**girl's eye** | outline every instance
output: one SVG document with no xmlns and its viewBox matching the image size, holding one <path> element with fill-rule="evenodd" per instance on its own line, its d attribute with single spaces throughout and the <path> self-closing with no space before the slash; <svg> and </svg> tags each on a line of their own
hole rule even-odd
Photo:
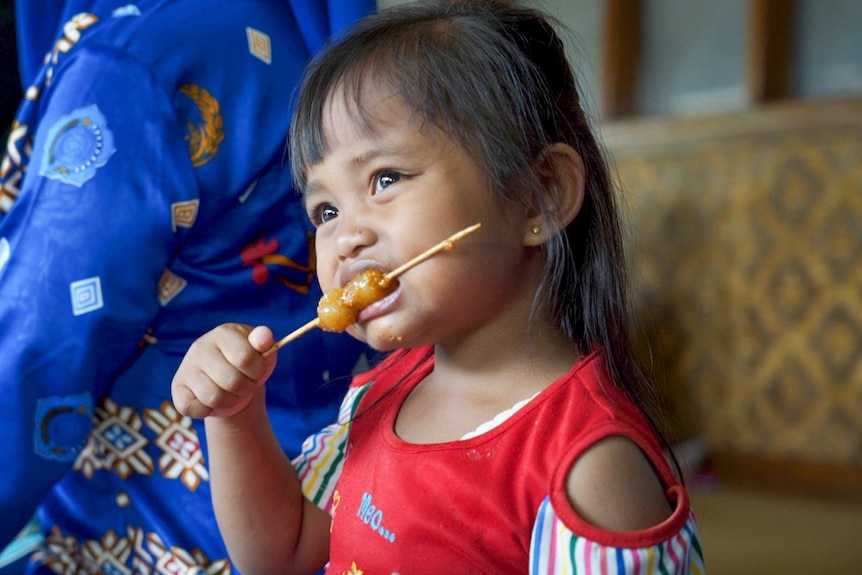
<svg viewBox="0 0 862 575">
<path fill-rule="evenodd" d="M 320 213 L 321 221 L 326 222 L 337 217 L 339 212 L 338 209 L 331 205 L 327 205 L 321 208 Z"/>
<path fill-rule="evenodd" d="M 338 216 L 339 212 L 337 208 L 331 204 L 322 204 L 315 207 L 312 211 L 310 219 L 315 226 L 318 226 L 331 220 Z"/>
<path fill-rule="evenodd" d="M 390 170 L 384 170 L 375 175 L 374 180 L 374 194 L 378 193 L 389 187 L 391 185 L 401 180 L 402 176 L 400 173 Z"/>
</svg>

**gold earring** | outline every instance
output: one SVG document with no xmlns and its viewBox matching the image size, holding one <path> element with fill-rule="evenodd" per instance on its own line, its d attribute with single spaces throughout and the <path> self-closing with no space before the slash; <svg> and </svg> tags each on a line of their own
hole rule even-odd
<svg viewBox="0 0 862 575">
<path fill-rule="evenodd" d="M 537 225 L 534 225 L 531 229 L 532 234 L 537 235 L 539 235 L 541 231 L 541 227 Z"/>
</svg>

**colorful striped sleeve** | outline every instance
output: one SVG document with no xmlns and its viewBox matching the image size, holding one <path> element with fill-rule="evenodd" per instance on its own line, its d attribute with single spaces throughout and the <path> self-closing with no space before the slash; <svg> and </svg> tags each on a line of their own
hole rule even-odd
<svg viewBox="0 0 862 575">
<path fill-rule="evenodd" d="M 648 547 L 634 548 L 611 547 L 594 542 L 571 531 L 557 516 L 551 503 L 550 497 L 546 497 L 540 507 L 533 531 L 530 552 L 530 575 L 702 575 L 706 574 L 700 541 L 693 512 L 689 511 L 688 519 L 680 530 L 667 540 Z"/>
<path fill-rule="evenodd" d="M 292 462 L 300 479 L 305 497 L 322 509 L 329 511 L 331 506 L 331 497 L 341 472 L 346 448 L 350 421 L 362 397 L 368 389 L 370 382 L 364 385 L 350 388 L 343 401 L 336 422 L 307 438 L 303 443 L 300 453 Z"/>
</svg>

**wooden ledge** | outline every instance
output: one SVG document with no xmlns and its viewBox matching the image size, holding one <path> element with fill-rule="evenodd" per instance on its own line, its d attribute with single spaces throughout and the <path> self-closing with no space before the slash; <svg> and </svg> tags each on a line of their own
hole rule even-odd
<svg viewBox="0 0 862 575">
<path fill-rule="evenodd" d="M 862 128 L 862 98 L 842 100 L 791 101 L 766 105 L 745 111 L 699 116 L 683 116 L 660 118 L 642 118 L 604 123 L 600 127 L 600 135 L 606 147 L 615 155 L 659 153 L 663 148 L 702 143 L 713 143 L 722 140 L 755 136 L 806 133 L 816 130 L 834 128 Z"/>
<path fill-rule="evenodd" d="M 724 481 L 729 484 L 776 490 L 805 495 L 824 497 L 856 502 L 862 502 L 862 466 L 850 466 L 802 462 L 784 459 L 723 452 L 711 454 L 710 459 L 720 481 Z"/>
</svg>

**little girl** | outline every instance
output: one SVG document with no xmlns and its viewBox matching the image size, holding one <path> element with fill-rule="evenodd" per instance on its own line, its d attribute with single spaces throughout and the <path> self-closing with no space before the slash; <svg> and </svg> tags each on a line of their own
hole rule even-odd
<svg viewBox="0 0 862 575">
<path fill-rule="evenodd" d="M 313 60 L 299 96 L 290 139 L 292 168 L 315 227 L 319 283 L 327 291 L 342 286 L 366 269 L 392 270 L 458 230 L 481 221 L 481 229 L 400 276 L 397 290 L 362 311 L 348 333 L 389 354 L 379 365 L 354 379 L 338 422 L 305 442 L 304 454 L 291 463 L 280 450 L 265 416 L 264 385 L 275 365 L 274 334 L 267 328 L 228 324 L 207 333 L 192 345 L 173 381 L 173 400 L 182 414 L 205 419 L 213 497 L 220 528 L 234 562 L 243 573 L 313 573 L 326 565 L 329 574 L 704 573 L 701 548 L 687 493 L 663 455 L 664 443 L 647 413 L 648 386 L 634 365 L 627 329 L 626 292 L 620 230 L 607 166 L 587 123 L 562 44 L 548 19 L 539 12 L 487 1 L 429 1 L 396 7 L 368 17 Z"/>
</svg>

